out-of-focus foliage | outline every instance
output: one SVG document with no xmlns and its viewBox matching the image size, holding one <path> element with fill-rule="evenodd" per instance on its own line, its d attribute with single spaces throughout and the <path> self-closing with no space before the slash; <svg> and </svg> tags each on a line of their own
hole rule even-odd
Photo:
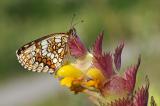
<svg viewBox="0 0 160 106">
<path fill-rule="evenodd" d="M 0 82 L 4 83 L 3 80 L 8 80 L 12 78 L 17 78 L 22 75 L 26 76 L 30 76 L 37 73 L 29 73 L 24 70 L 17 61 L 15 54 L 15 51 L 21 46 L 26 43 L 50 33 L 59 32 L 66 32 L 70 28 L 71 18 L 74 13 L 77 15 L 73 22 L 76 23 L 83 19 L 85 23 L 80 23 L 75 26 L 80 37 L 90 48 L 96 37 L 99 32 L 103 30 L 105 31 L 106 38 L 104 42 L 107 42 L 105 48 L 109 45 L 113 45 L 115 47 L 113 42 L 118 42 L 122 40 L 134 49 L 130 51 L 129 47 L 124 47 L 124 56 L 128 58 L 127 65 L 132 61 L 136 61 L 129 56 L 138 55 L 140 52 L 142 56 L 142 64 L 141 64 L 139 76 L 143 76 L 144 74 L 148 74 L 151 84 L 151 95 L 155 96 L 155 100 L 158 101 L 157 98 L 160 98 L 160 91 L 158 91 L 160 88 L 159 82 L 160 68 L 159 64 L 160 56 L 159 57 L 160 51 L 159 44 L 160 34 L 160 5 L 159 7 L 160 1 L 158 0 L 133 0 L 135 1 L 127 0 L 64 0 L 1 0 L 0 3 Z M 122 66 L 123 69 L 123 63 Z"/>
</svg>

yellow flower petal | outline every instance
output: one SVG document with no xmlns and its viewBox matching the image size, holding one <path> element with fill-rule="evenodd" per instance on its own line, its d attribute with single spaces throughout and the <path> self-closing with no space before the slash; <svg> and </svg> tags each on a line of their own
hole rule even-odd
<svg viewBox="0 0 160 106">
<path fill-rule="evenodd" d="M 86 87 L 96 87 L 97 89 L 99 81 L 97 80 L 91 80 L 89 81 L 84 83 Z"/>
<path fill-rule="evenodd" d="M 72 77 L 66 77 L 62 79 L 61 78 L 60 84 L 63 86 L 71 87 L 72 83 L 72 81 L 75 79 Z"/>
<path fill-rule="evenodd" d="M 101 71 L 96 68 L 90 68 L 87 73 L 87 76 L 93 79 L 97 79 L 101 81 L 103 81 L 105 78 L 101 72 Z"/>
<path fill-rule="evenodd" d="M 56 77 L 64 78 L 65 77 L 79 77 L 83 75 L 82 71 L 73 66 L 74 65 L 69 64 L 67 65 L 62 66 L 58 71 L 57 70 Z"/>
</svg>

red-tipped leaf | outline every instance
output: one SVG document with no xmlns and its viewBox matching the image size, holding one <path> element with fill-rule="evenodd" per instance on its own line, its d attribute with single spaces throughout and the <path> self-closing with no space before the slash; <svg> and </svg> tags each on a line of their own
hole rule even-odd
<svg viewBox="0 0 160 106">
<path fill-rule="evenodd" d="M 114 60 L 115 66 L 117 70 L 120 70 L 121 66 L 121 57 L 122 51 L 124 47 L 124 42 L 120 43 L 119 45 L 115 50 L 114 56 Z"/>
<path fill-rule="evenodd" d="M 104 76 L 108 79 L 114 75 L 115 73 L 113 69 L 112 62 L 112 60 L 113 62 L 112 57 L 110 53 L 104 53 L 100 55 L 94 55 L 93 63 L 95 67 L 96 67 L 101 70 Z"/>
<path fill-rule="evenodd" d="M 138 90 L 135 95 L 134 98 L 133 103 L 134 101 L 134 106 L 147 106 L 148 102 L 148 98 L 149 94 L 148 89 L 149 91 L 149 80 L 145 86 L 141 86 L 143 87 L 139 89 Z M 147 80 L 148 80 L 148 79 L 147 78 Z"/>
<path fill-rule="evenodd" d="M 101 32 L 98 36 L 93 46 L 93 55 L 101 55 L 102 53 L 102 44 L 104 32 Z"/>
<path fill-rule="evenodd" d="M 107 96 L 114 95 L 116 95 L 117 98 L 122 97 L 126 97 L 128 95 L 132 94 L 135 86 L 137 72 L 140 62 L 140 57 L 138 60 L 138 63 L 135 65 L 127 69 L 127 70 L 124 74 L 124 76 L 121 76 L 117 74 L 112 77 L 109 81 L 105 83 L 104 88 L 102 88 L 102 93 Z"/>
<path fill-rule="evenodd" d="M 126 85 L 128 89 L 130 92 L 131 94 L 134 89 L 136 81 L 136 77 L 137 73 L 140 63 L 141 59 L 139 55 L 138 61 L 139 62 L 135 65 L 128 68 L 126 72 L 125 70 L 124 78 L 126 81 Z"/>
</svg>

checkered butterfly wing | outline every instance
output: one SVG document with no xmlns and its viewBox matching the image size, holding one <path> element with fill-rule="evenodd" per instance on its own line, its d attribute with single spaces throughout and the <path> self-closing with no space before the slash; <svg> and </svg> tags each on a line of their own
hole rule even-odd
<svg viewBox="0 0 160 106">
<path fill-rule="evenodd" d="M 68 48 L 67 44 L 68 38 L 69 37 L 68 33 L 54 33 L 56 34 L 51 34 L 38 39 L 27 44 L 22 47 L 18 50 L 16 51 L 17 57 L 19 61 L 23 67 L 29 70 L 31 70 L 35 72 L 45 72 L 54 73 L 54 71 L 58 69 L 62 64 L 66 55 L 68 54 Z"/>
</svg>

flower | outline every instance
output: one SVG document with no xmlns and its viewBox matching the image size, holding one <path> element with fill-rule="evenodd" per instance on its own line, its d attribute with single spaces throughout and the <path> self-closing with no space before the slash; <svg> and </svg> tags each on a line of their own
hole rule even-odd
<svg viewBox="0 0 160 106">
<path fill-rule="evenodd" d="M 121 67 L 121 57 L 122 51 L 124 47 L 124 43 L 122 42 L 116 49 L 114 55 L 114 61 L 116 69 L 119 70 Z"/>
<path fill-rule="evenodd" d="M 123 74 L 120 74 L 121 62 L 121 56 L 124 46 L 124 42 L 121 42 L 117 47 L 114 52 L 115 53 L 109 52 L 103 52 L 102 49 L 102 44 L 104 32 L 101 32 L 94 43 L 91 51 L 89 51 L 81 41 L 79 37 L 76 34 L 69 37 L 69 41 L 68 44 L 71 58 L 73 59 L 69 61 L 60 68 L 56 73 L 56 77 L 60 79 L 60 84 L 67 87 L 72 91 L 77 94 L 78 93 L 86 93 L 90 95 L 90 98 L 100 106 L 147 106 L 148 102 L 148 98 L 149 92 L 148 94 L 149 85 L 148 76 L 146 79 L 146 84 L 137 90 L 135 88 L 136 81 L 136 77 L 141 60 L 141 57 L 139 56 L 137 63 L 133 65 L 126 69 Z M 155 104 L 154 100 L 151 104 Z M 154 106 L 156 105 L 151 105 Z"/>
</svg>

